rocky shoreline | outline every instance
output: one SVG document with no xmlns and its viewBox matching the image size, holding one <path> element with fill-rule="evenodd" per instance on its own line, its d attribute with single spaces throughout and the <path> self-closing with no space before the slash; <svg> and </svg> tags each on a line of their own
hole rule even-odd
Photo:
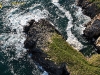
<svg viewBox="0 0 100 75">
<path fill-rule="evenodd" d="M 42 19 L 37 22 L 34 20 L 32 20 L 28 22 L 29 24 L 24 27 L 24 31 L 26 34 L 26 39 L 24 43 L 24 47 L 29 50 L 28 51 L 28 52 L 31 57 L 34 61 L 35 62 L 39 64 L 39 65 L 43 67 L 43 69 L 47 71 L 49 75 L 69 75 L 69 72 L 67 70 L 66 65 L 67 64 L 63 63 L 59 65 L 55 64 L 55 62 L 51 61 L 49 57 L 46 53 L 49 49 L 48 47 L 48 43 L 51 42 L 52 42 L 51 37 L 56 33 L 60 35 L 61 35 L 50 22 L 44 19 Z"/>
<path fill-rule="evenodd" d="M 84 14 L 92 18 L 93 20 L 94 17 L 100 13 L 100 9 L 97 5 L 96 3 L 91 2 L 88 0 L 77 0 L 77 5 L 82 7 L 83 11 Z"/>
<path fill-rule="evenodd" d="M 90 22 L 85 25 L 86 27 L 84 31 L 83 31 L 85 36 L 90 40 L 93 42 L 97 49 L 97 53 L 100 53 L 100 9 L 95 3 L 91 2 L 88 0 L 78 0 L 77 3 L 77 5 L 82 7 L 83 11 L 84 14 L 88 16 L 92 19 Z"/>
<path fill-rule="evenodd" d="M 66 70 L 68 70 L 66 64 L 67 63 L 68 63 L 71 65 L 73 64 L 70 64 L 71 63 L 74 63 L 74 61 L 72 62 L 72 61 L 70 62 L 68 57 L 67 61 L 68 60 L 66 63 L 59 64 L 61 65 L 55 64 L 57 63 L 51 60 L 49 55 L 45 52 L 48 52 L 50 50 L 48 46 L 49 43 L 52 42 L 52 37 L 56 32 L 59 35 L 61 35 L 59 31 L 56 29 L 55 28 L 49 21 L 45 19 L 42 19 L 37 22 L 34 20 L 30 20 L 26 26 L 24 27 L 24 31 L 26 34 L 26 39 L 24 43 L 24 47 L 26 48 L 28 53 L 34 61 L 35 62 L 39 64 L 39 65 L 43 67 L 43 69 L 47 71 L 49 75 L 67 75 L 71 74 Z M 78 6 L 81 6 L 83 10 L 83 13 L 91 17 L 92 19 L 89 23 L 85 25 L 86 27 L 84 31 L 84 35 L 91 40 L 93 40 L 93 42 L 97 48 L 99 50 L 96 52 L 100 53 L 100 31 L 99 33 L 100 29 L 100 10 L 96 5 L 92 3 L 87 0 L 77 0 Z M 71 67 L 73 67 L 72 65 Z M 82 57 L 83 59 L 83 56 Z"/>
</svg>

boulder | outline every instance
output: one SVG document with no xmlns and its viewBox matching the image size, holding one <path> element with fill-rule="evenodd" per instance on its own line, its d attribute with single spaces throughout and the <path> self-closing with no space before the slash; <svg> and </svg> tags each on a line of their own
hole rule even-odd
<svg viewBox="0 0 100 75">
<path fill-rule="evenodd" d="M 96 19 L 92 24 L 87 26 L 84 31 L 83 31 L 85 36 L 89 38 L 91 38 L 98 37 L 100 34 L 100 20 L 98 19 Z"/>
</svg>

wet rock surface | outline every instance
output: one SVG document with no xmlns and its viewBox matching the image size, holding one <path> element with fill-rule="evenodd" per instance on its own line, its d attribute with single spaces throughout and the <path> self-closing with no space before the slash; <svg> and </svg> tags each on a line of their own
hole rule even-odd
<svg viewBox="0 0 100 75">
<path fill-rule="evenodd" d="M 84 35 L 89 38 L 91 38 L 98 37 L 100 34 L 100 20 L 98 19 L 96 19 L 93 23 L 87 26 L 84 31 Z"/>
<path fill-rule="evenodd" d="M 84 15 L 85 13 L 86 15 L 91 17 L 92 18 L 93 18 L 98 14 L 100 13 L 100 8 L 97 7 L 97 5 L 91 2 L 88 1 L 90 0 L 77 0 L 77 5 L 82 7 Z"/>
<path fill-rule="evenodd" d="M 83 31 L 85 36 L 90 40 L 88 41 L 91 41 L 97 49 L 96 51 L 98 51 L 96 52 L 100 54 L 100 48 L 97 43 L 98 39 L 100 36 L 100 14 L 99 14 L 95 16 L 89 23 L 85 25 L 86 27 L 84 31 Z"/>
<path fill-rule="evenodd" d="M 26 25 L 24 28 L 24 32 L 26 33 L 26 39 L 24 43 L 24 47 L 27 49 L 28 49 L 29 56 L 31 53 L 31 56 L 34 61 L 35 62 L 39 64 L 39 65 L 43 67 L 43 69 L 45 69 L 49 74 L 50 75 L 69 75 L 69 72 L 67 71 L 66 64 L 64 63 L 60 65 L 59 66 L 55 64 L 55 63 L 50 60 L 49 59 L 48 55 L 45 53 L 43 53 L 47 50 L 49 50 L 48 48 L 48 44 L 47 44 L 50 39 L 54 33 L 57 33 L 61 35 L 55 28 L 51 23 L 44 19 L 42 19 L 37 22 L 34 21 L 36 20 L 32 20 L 28 22 L 29 24 L 30 25 Z"/>
<path fill-rule="evenodd" d="M 92 18 L 90 22 L 85 25 L 86 27 L 84 31 L 83 31 L 85 36 L 89 39 L 89 42 L 91 40 L 93 44 L 94 44 L 97 49 L 97 53 L 100 53 L 100 42 L 99 44 L 100 37 L 99 39 L 100 33 L 100 8 L 97 7 L 96 3 L 90 2 L 88 1 L 90 0 L 77 0 L 77 5 L 82 7 L 83 11 L 84 14 Z M 94 39 L 94 40 L 93 41 L 93 39 Z"/>
</svg>

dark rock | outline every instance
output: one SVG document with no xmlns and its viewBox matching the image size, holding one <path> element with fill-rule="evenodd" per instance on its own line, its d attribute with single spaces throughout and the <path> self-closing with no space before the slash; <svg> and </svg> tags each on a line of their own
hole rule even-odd
<svg viewBox="0 0 100 75">
<path fill-rule="evenodd" d="M 24 31 L 27 35 L 28 32 L 30 27 L 29 26 L 25 26 L 24 29 L 23 33 Z"/>
<path fill-rule="evenodd" d="M 54 65 L 54 62 L 51 61 L 47 59 L 46 60 L 47 56 L 45 53 L 41 52 L 41 50 L 37 49 L 40 51 L 34 50 L 31 52 L 33 54 L 32 58 L 37 64 L 38 62 L 40 66 L 41 65 L 49 74 L 50 75 L 69 75 L 69 72 L 67 71 L 66 64 L 64 63 L 59 66 L 58 67 L 55 63 Z"/>
<path fill-rule="evenodd" d="M 100 37 L 96 40 L 95 44 L 97 49 L 99 49 L 97 51 L 100 55 Z"/>
<path fill-rule="evenodd" d="M 92 2 L 91 0 L 91 2 L 88 0 L 77 0 L 77 5 L 82 7 L 83 11 L 84 14 L 92 18 L 92 20 L 84 26 L 86 26 L 86 27 L 84 31 L 83 30 L 84 34 L 88 40 L 89 42 L 90 40 L 97 49 L 97 53 L 100 53 L 100 43 L 99 42 L 100 38 L 98 38 L 100 35 L 100 7 L 96 6 L 98 5 L 96 4 L 100 2 L 95 3 L 97 2 Z"/>
<path fill-rule="evenodd" d="M 61 63 L 60 69 L 62 73 L 60 74 L 63 75 L 69 75 L 68 71 L 67 73 L 66 64 L 64 62 L 62 65 Z"/>
<path fill-rule="evenodd" d="M 27 23 L 29 23 L 29 25 L 26 25 L 23 30 L 25 30 L 22 32 L 25 32 L 27 34 L 30 28 L 33 24 L 35 21 L 36 20 L 31 20 Z"/>
<path fill-rule="evenodd" d="M 83 6 L 84 2 L 84 0 L 76 0 L 77 2 L 78 7 L 79 6 Z"/>
<path fill-rule="evenodd" d="M 33 23 L 36 21 L 33 19 L 28 22 L 30 26 L 34 24 Z"/>
<path fill-rule="evenodd" d="M 24 47 L 28 49 L 32 49 L 36 47 L 36 40 L 34 41 L 33 39 L 29 38 L 27 38 L 24 43 Z"/>
<path fill-rule="evenodd" d="M 84 35 L 90 38 L 97 37 L 100 35 L 100 20 L 96 19 L 92 24 L 92 25 L 87 26 L 84 31 Z"/>
<path fill-rule="evenodd" d="M 98 8 L 96 4 L 88 1 L 89 0 L 78 0 L 77 3 L 77 5 L 82 7 L 83 11 L 84 14 L 91 17 L 92 18 L 93 18 L 98 14 L 100 13 L 100 8 Z"/>
<path fill-rule="evenodd" d="M 28 21 L 29 25 L 29 26 L 24 27 L 24 32 L 27 34 L 26 39 L 24 43 L 24 47 L 28 49 L 28 51 L 27 51 L 34 61 L 35 62 L 42 66 L 44 70 L 45 69 L 49 74 L 50 75 L 69 75 L 69 72 L 67 71 L 66 64 L 62 64 L 61 66 L 57 66 L 54 62 L 49 59 L 47 54 L 44 53 L 42 49 L 46 50 L 44 49 L 47 48 L 48 44 L 47 46 L 48 38 L 52 37 L 53 33 L 55 33 L 55 32 L 59 34 L 61 33 L 56 29 L 54 29 L 56 28 L 49 23 L 51 22 L 46 21 L 48 20 L 42 19 L 40 20 L 37 22 L 36 22 L 33 20 L 32 19 L 29 23 Z"/>
</svg>

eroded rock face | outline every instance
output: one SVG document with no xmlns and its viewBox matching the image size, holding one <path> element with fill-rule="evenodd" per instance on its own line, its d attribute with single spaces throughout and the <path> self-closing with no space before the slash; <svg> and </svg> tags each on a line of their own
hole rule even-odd
<svg viewBox="0 0 100 75">
<path fill-rule="evenodd" d="M 85 30 L 83 31 L 85 36 L 90 39 L 89 40 L 91 40 L 95 45 L 97 49 L 97 52 L 100 53 L 100 42 L 99 41 L 100 41 L 100 37 L 99 36 L 100 36 L 100 8 L 98 7 L 97 6 L 96 3 L 91 2 L 89 0 L 77 0 L 77 5 L 82 7 L 83 10 L 83 13 L 88 16 L 91 17 L 92 20 L 88 24 L 85 25 L 86 26 Z M 99 38 L 98 37 L 99 37 Z M 98 38 L 98 39 L 97 38 Z M 93 40 L 94 39 L 94 40 Z"/>
<path fill-rule="evenodd" d="M 97 5 L 91 2 L 88 1 L 90 0 L 77 0 L 77 5 L 82 7 L 84 15 L 85 13 L 86 15 L 92 17 L 90 18 L 94 18 L 99 12 L 100 14 L 100 8 L 97 7 Z"/>
<path fill-rule="evenodd" d="M 24 43 L 24 47 L 28 49 L 28 53 L 32 55 L 33 56 L 31 56 L 33 60 L 44 68 L 49 74 L 50 75 L 69 75 L 69 72 L 67 71 L 66 64 L 62 64 L 58 66 L 52 62 L 52 61 L 48 59 L 48 55 L 44 53 L 48 46 L 47 44 L 50 39 L 54 33 L 56 33 L 61 34 L 55 29 L 56 28 L 49 23 L 51 22 L 46 21 L 48 20 L 43 19 L 39 20 L 38 22 L 36 22 L 33 20 L 32 20 L 28 23 L 30 24 L 24 27 L 24 32 L 27 34 L 26 39 Z"/>
<path fill-rule="evenodd" d="M 93 25 L 88 25 L 84 31 L 84 34 L 85 36 L 90 38 L 97 37 L 100 35 L 100 20 L 98 19 L 97 19 L 91 24 Z"/>
</svg>

